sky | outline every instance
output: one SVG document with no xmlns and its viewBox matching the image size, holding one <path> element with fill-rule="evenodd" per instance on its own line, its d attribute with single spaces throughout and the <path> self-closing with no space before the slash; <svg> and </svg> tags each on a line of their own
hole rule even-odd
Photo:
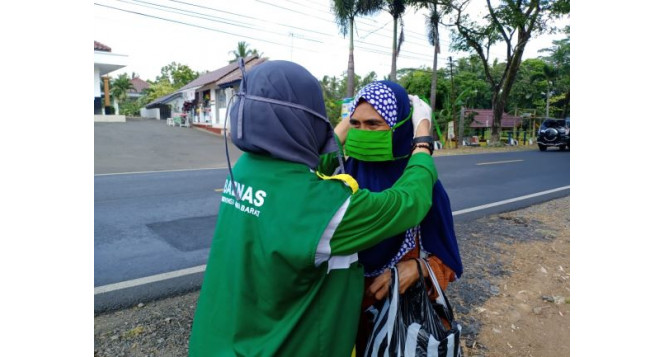
<svg viewBox="0 0 664 357">
<path fill-rule="evenodd" d="M 229 52 L 236 50 L 238 41 L 246 41 L 252 49 L 273 60 L 289 60 L 301 64 L 320 80 L 324 75 L 341 76 L 348 66 L 348 38 L 341 35 L 330 8 L 331 0 L 283 0 L 279 1 L 257 0 L 232 1 L 172 0 L 94 0 L 94 39 L 112 48 L 113 53 L 128 55 L 128 66 L 110 74 L 114 77 L 122 73 L 135 73 L 145 80 L 153 80 L 160 72 L 160 68 L 172 62 L 184 64 L 196 71 L 211 71 L 227 65 L 229 60 L 234 58 Z M 356 74 L 363 76 L 374 70 L 380 79 L 390 73 L 393 18 L 386 12 L 382 11 L 370 17 L 362 17 L 357 20 L 354 53 Z M 427 11 L 408 8 L 404 20 L 405 41 L 396 68 L 433 66 L 433 48 L 427 43 L 424 17 Z M 538 57 L 537 50 L 551 46 L 552 40 L 565 38 L 564 33 L 533 38 L 526 48 L 524 59 Z M 468 56 L 464 53 L 450 53 L 449 48 L 449 31 L 441 25 L 441 50 L 438 67 L 448 64 L 448 57 L 456 58 Z M 505 50 L 492 49 L 492 58 L 505 59 Z M 472 5 L 480 9 L 485 2 L 475 0 Z M 556 23 L 561 27 L 570 23 L 568 18 Z"/>
</svg>

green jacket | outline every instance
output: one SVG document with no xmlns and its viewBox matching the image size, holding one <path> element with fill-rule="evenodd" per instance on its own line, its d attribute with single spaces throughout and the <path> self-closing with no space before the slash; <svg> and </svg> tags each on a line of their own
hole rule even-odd
<svg viewBox="0 0 664 357">
<path fill-rule="evenodd" d="M 189 356 L 350 356 L 356 335 L 363 289 L 363 271 L 357 260 L 357 252 L 415 225 L 424 218 L 430 207 L 432 187 L 438 178 L 432 158 L 425 154 L 413 154 L 401 179 L 390 189 L 377 193 L 362 189 L 353 192 L 343 180 L 323 179 L 305 165 L 278 160 L 245 152 L 232 169 L 240 200 L 234 198 L 230 176 L 226 182 L 220 205 L 218 220 L 190 337 Z"/>
</svg>

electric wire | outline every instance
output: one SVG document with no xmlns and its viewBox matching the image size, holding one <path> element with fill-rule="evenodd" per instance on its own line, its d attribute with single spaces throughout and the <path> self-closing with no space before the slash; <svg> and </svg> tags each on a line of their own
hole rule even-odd
<svg viewBox="0 0 664 357">
<path fill-rule="evenodd" d="M 193 24 L 186 22 L 161 17 L 130 10 L 123 9 L 107 5 L 96 3 L 94 5 L 103 7 L 115 10 L 134 14 L 146 17 L 165 21 L 208 30 L 240 37 L 241 38 L 246 38 L 262 42 L 283 46 L 283 44 L 267 40 L 230 32 L 214 28 L 198 25 Z M 308 51 L 308 49 L 297 47 L 293 47 L 302 50 Z"/>
<path fill-rule="evenodd" d="M 263 22 L 270 22 L 269 20 L 259 19 L 258 18 L 239 14 L 219 9 L 190 3 L 185 1 L 177 0 L 168 0 L 170 1 L 182 4 L 206 9 L 219 12 L 231 14 L 257 20 Z M 286 7 L 270 3 L 260 0 L 256 0 L 256 1 L 291 12 L 310 16 L 310 14 Z M 313 30 L 300 28 L 295 26 L 278 24 L 280 26 L 290 28 L 294 28 L 305 31 L 317 33 L 329 37 L 333 37 L 328 33 L 324 33 Z M 410 53 L 415 56 L 425 56 L 426 58 L 419 58 L 423 60 L 428 59 L 428 55 L 429 54 L 417 52 L 405 51 Z M 427 48 L 429 44 L 424 44 L 418 41 L 416 42 L 409 41 L 408 44 L 411 45 L 421 46 Z M 332 24 L 336 26 L 336 22 L 325 18 L 315 17 Z M 377 35 L 390 39 L 392 39 L 392 35 L 378 34 Z M 383 49 L 391 55 L 391 48 L 384 47 Z M 404 28 L 407 36 L 410 36 L 410 30 Z M 447 43 L 444 41 L 439 41 L 443 44 Z M 291 1 L 292 3 L 297 4 L 296 2 Z M 374 44 L 374 45 L 381 46 L 381 45 Z M 181 11 L 187 11 L 186 9 Z M 423 42 L 429 42 L 427 40 Z M 140 0 L 133 0 L 138 1 Z"/>
<path fill-rule="evenodd" d="M 289 47 L 289 46 L 269 40 L 238 34 L 214 28 L 198 25 L 176 20 L 130 10 L 122 9 L 103 4 L 95 3 L 95 5 L 104 7 L 116 10 L 165 21 L 172 22 L 236 36 L 239 36 L 258 41 L 278 45 L 284 47 Z M 384 46 L 379 44 L 356 40 L 357 43 L 367 46 L 356 46 L 356 49 L 386 56 L 391 56 L 392 52 Z M 400 53 L 399 58 L 430 62 L 432 59 L 431 54 L 424 54 L 417 52 L 402 50 Z M 199 17 L 181 12 L 189 12 L 207 17 L 220 18 L 213 16 L 175 8 L 167 7 L 178 10 L 177 14 L 192 17 Z M 173 0 L 169 0 L 182 4 L 206 8 L 210 10 L 224 12 L 221 10 L 188 3 L 183 1 Z M 229 23 L 226 21 L 220 21 L 202 18 L 206 20 L 219 22 L 243 28 L 256 29 L 246 26 Z M 291 45 L 290 48 L 311 52 L 316 52 L 309 49 Z M 139 2 L 153 4 L 146 1 L 138 0 L 132 0 L 135 2 Z M 283 36 L 291 36 L 291 34 L 276 34 Z M 319 43 L 323 41 L 308 39 Z M 236 15 L 251 18 L 253 17 L 235 14 Z M 116 0 L 118 1 L 127 2 L 126 0 Z M 283 9 L 291 11 L 292 9 L 285 8 Z M 372 48 L 368 46 L 378 47 L 379 48 Z M 156 10 L 164 11 L 161 8 Z M 328 33 L 324 36 L 331 36 Z M 140 3 L 135 5 L 142 6 Z M 283 25 L 285 28 L 290 26 Z M 258 20 L 262 19 L 252 18 Z"/>
<path fill-rule="evenodd" d="M 251 26 L 250 24 L 239 22 L 239 24 L 235 24 L 217 16 L 209 15 L 188 10 L 184 10 L 164 5 L 156 4 L 147 1 L 139 0 L 133 0 L 129 1 L 125 0 L 115 0 L 120 2 L 132 4 L 132 1 L 137 6 L 155 9 L 161 11 L 197 18 L 243 28 L 264 32 L 276 35 L 287 36 L 283 34 Z M 306 37 L 302 37 L 303 40 L 314 42 L 322 43 L 322 41 L 311 39 Z M 148 6 L 143 4 L 153 5 L 153 7 Z"/>
<path fill-rule="evenodd" d="M 286 25 L 276 22 L 265 19 L 262 19 L 251 16 L 236 13 L 228 11 L 201 5 L 189 3 L 184 1 L 176 0 L 167 0 L 169 1 L 186 5 L 205 9 L 214 11 L 233 15 L 257 21 L 270 23 L 279 26 L 288 28 L 292 28 L 304 31 L 312 32 L 318 34 L 330 37 L 333 37 L 328 33 L 320 32 L 315 30 L 302 28 L 295 26 L 290 25 Z"/>
<path fill-rule="evenodd" d="M 170 19 L 143 13 L 114 7 L 102 4 L 95 3 L 95 5 L 110 8 L 116 10 L 135 14 L 162 20 L 209 30 L 247 38 L 254 40 L 273 44 L 285 47 L 290 47 L 287 45 L 267 40 L 239 34 L 199 25 L 192 24 L 187 22 Z M 386 49 L 384 46 L 376 44 L 357 40 L 356 43 L 371 46 L 380 47 L 379 49 L 357 45 L 355 49 L 364 50 L 373 53 L 387 56 L 391 56 L 391 50 Z M 430 61 L 429 55 L 403 50 L 400 52 L 400 58 L 417 60 L 422 61 Z M 305 51 L 317 53 L 309 48 L 304 48 L 296 46 L 289 46 L 292 48 Z M 127 2 L 127 0 L 117 0 L 115 1 Z M 288 36 L 290 35 L 277 34 L 283 36 Z M 188 16 L 197 17 L 199 16 L 189 15 Z M 135 4 L 138 6 L 143 6 L 140 4 Z M 323 43 L 321 41 L 316 41 L 315 42 Z M 184 15 L 186 14 L 176 13 L 179 14 Z M 205 20 L 214 21 L 207 19 Z"/>
</svg>

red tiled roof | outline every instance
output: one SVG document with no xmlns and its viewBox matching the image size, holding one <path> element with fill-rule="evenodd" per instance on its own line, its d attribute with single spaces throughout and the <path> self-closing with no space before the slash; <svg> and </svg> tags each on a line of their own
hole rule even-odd
<svg viewBox="0 0 664 357">
<path fill-rule="evenodd" d="M 131 82 L 133 86 L 133 89 L 130 89 L 130 92 L 141 93 L 148 88 L 149 88 L 150 84 L 147 82 L 143 80 L 138 77 L 131 79 Z"/>
<path fill-rule="evenodd" d="M 493 113 L 492 109 L 465 109 L 465 114 L 467 118 L 472 113 L 476 113 L 473 118 L 473 122 L 471 122 L 470 127 L 477 128 L 491 128 L 493 123 Z M 501 127 L 506 128 L 511 128 L 520 124 L 521 118 L 505 113 L 503 113 L 501 120 Z"/>
<path fill-rule="evenodd" d="M 96 51 L 100 51 L 111 52 L 111 48 L 99 42 L 95 41 L 94 42 L 94 50 Z"/>
</svg>

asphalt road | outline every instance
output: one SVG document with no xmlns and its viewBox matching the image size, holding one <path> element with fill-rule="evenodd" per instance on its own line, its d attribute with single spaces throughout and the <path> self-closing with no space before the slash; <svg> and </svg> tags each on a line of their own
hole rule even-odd
<svg viewBox="0 0 664 357">
<path fill-rule="evenodd" d="M 199 169 L 225 166 L 224 143 L 219 137 L 193 129 L 166 127 L 165 122 L 151 121 L 95 124 L 95 270 L 94 275 L 96 312 L 120 307 L 158 297 L 198 288 L 202 280 L 202 267 L 206 262 L 215 225 L 221 189 L 228 169 Z M 521 152 L 436 157 L 435 161 L 439 176 L 450 196 L 456 224 L 485 215 L 519 208 L 569 194 L 569 188 L 528 198 L 523 197 L 569 185 L 569 152 L 546 151 L 525 151 Z M 232 162 L 241 153 L 229 143 Z M 179 148 L 170 156 L 172 146 Z M 516 198 L 521 198 L 513 202 L 500 202 Z M 118 147 L 111 150 L 115 141 Z"/>
</svg>

